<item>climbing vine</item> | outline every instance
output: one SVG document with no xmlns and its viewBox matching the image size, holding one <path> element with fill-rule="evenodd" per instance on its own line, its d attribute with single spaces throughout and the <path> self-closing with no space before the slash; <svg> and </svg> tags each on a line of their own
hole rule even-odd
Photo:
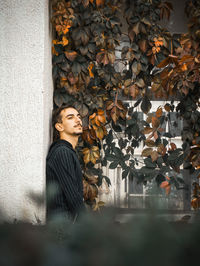
<svg viewBox="0 0 200 266">
<path fill-rule="evenodd" d="M 172 3 L 156 0 L 140 0 L 134 1 L 126 0 L 75 0 L 71 1 L 63 0 L 54 0 L 52 6 L 53 11 L 52 24 L 55 30 L 55 36 L 52 49 L 53 59 L 54 99 L 55 108 L 69 102 L 73 102 L 83 119 L 84 132 L 79 146 L 80 158 L 84 172 L 84 195 L 86 200 L 95 206 L 98 189 L 104 178 L 110 185 L 110 179 L 103 174 L 102 167 L 109 165 L 110 170 L 120 166 L 122 170 L 122 178 L 137 178 L 138 182 L 146 183 L 154 179 L 160 187 L 165 189 L 168 195 L 173 184 L 178 188 L 184 188 L 184 181 L 176 175 L 183 166 L 192 171 L 197 171 L 200 166 L 200 114 L 198 109 L 199 105 L 200 60 L 199 45 L 200 33 L 199 26 L 200 10 L 199 1 L 186 1 L 186 13 L 188 17 L 188 32 L 184 34 L 172 34 L 160 26 L 159 21 L 165 18 L 170 19 L 170 14 L 173 9 Z M 171 114 L 175 111 L 179 119 L 184 120 L 184 127 L 182 131 L 183 146 L 179 149 L 171 140 L 173 135 L 162 126 L 167 122 L 172 123 Z M 138 160 L 134 155 L 134 150 L 142 143 L 144 147 L 141 156 L 144 165 L 138 170 Z M 197 209 L 200 203 L 199 196 L 199 188 L 197 183 L 191 205 Z M 151 112 L 152 102 L 155 98 L 166 100 L 165 104 L 159 107 L 155 112 Z M 138 110 L 138 106 L 145 115 L 141 118 Z M 129 102 L 134 100 L 134 104 L 130 106 Z"/>
</svg>

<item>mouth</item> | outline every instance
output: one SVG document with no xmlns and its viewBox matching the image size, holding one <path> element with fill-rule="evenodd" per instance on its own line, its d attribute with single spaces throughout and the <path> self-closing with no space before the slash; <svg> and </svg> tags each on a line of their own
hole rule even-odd
<svg viewBox="0 0 200 266">
<path fill-rule="evenodd" d="M 81 126 L 83 125 L 79 124 L 73 127 L 78 128 L 76 127 L 81 128 L 83 127 Z"/>
</svg>

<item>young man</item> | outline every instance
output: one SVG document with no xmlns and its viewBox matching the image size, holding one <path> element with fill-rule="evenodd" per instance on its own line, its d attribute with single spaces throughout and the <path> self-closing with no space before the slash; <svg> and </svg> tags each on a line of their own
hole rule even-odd
<svg viewBox="0 0 200 266">
<path fill-rule="evenodd" d="M 59 138 L 58 140 L 54 141 L 49 150 L 46 161 L 46 170 L 47 192 L 47 220 L 55 217 L 55 215 L 62 215 L 75 221 L 80 212 L 84 208 L 83 197 L 82 171 L 75 150 L 74 150 L 78 142 L 78 139 L 82 132 L 82 123 L 80 115 L 74 107 L 70 106 L 62 106 L 53 113 L 52 121 Z"/>
</svg>

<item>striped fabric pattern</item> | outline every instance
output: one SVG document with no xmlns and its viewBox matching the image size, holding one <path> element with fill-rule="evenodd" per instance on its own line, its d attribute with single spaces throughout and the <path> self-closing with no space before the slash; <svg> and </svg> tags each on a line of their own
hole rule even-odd
<svg viewBox="0 0 200 266">
<path fill-rule="evenodd" d="M 66 213 L 73 218 L 79 213 L 84 206 L 83 201 L 83 192 L 82 173 L 80 165 L 76 153 L 73 149 L 70 143 L 64 140 L 60 140 L 55 144 L 53 144 L 51 148 L 47 157 L 46 166 L 47 195 L 47 218 L 54 214 L 61 213 Z"/>
</svg>

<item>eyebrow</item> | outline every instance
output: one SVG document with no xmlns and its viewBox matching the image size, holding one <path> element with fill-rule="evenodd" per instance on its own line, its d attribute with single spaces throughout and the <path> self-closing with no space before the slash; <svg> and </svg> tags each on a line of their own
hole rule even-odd
<svg viewBox="0 0 200 266">
<path fill-rule="evenodd" d="M 69 114 L 65 116 L 66 118 L 72 116 L 76 116 L 75 114 Z M 81 116 L 78 112 L 77 117 L 78 116 L 82 117 Z"/>
</svg>

